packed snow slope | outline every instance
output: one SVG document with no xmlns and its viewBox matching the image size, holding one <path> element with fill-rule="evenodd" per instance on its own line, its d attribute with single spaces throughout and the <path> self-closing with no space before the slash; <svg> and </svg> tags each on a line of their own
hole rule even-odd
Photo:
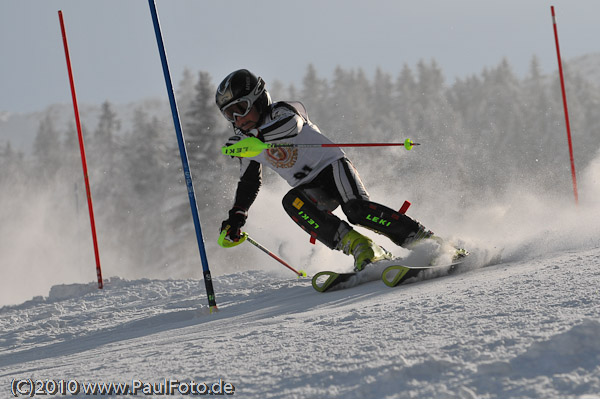
<svg viewBox="0 0 600 399">
<path fill-rule="evenodd" d="M 473 253 L 462 273 L 448 274 L 391 288 L 376 280 L 350 289 L 320 294 L 313 290 L 308 279 L 297 279 L 292 273 L 247 243 L 229 250 L 239 261 L 241 270 L 214 275 L 214 285 L 219 311 L 210 315 L 202 279 L 149 279 L 110 277 L 101 291 L 92 283 L 54 284 L 47 295 L 0 308 L 0 397 L 29 393 L 30 385 L 56 393 L 48 397 L 101 397 L 91 384 L 121 384 L 120 389 L 137 387 L 137 397 L 188 397 L 186 387 L 200 393 L 209 388 L 241 398 L 570 398 L 587 399 L 600 397 L 600 156 L 581 176 L 579 206 L 570 198 L 541 198 L 525 191 L 514 191 L 505 199 L 456 212 L 459 197 L 433 203 L 436 209 L 418 208 L 417 212 L 445 217 L 431 223 L 453 231 Z M 348 266 L 348 258 L 333 258 L 333 252 L 318 246 L 281 242 L 282 233 L 265 243 L 298 267 L 302 266 L 293 252 L 305 253 L 312 247 L 308 272 Z M 18 280 L 25 285 L 34 275 L 22 272 Z M 178 386 L 168 395 L 163 394 L 166 384 Z M 284 232 L 286 237 L 303 234 L 297 229 Z M 247 226 L 251 232 L 262 232 L 251 221 Z"/>
<path fill-rule="evenodd" d="M 351 289 L 321 294 L 313 290 L 308 279 L 297 279 L 293 275 L 253 270 L 222 276 L 214 280 L 220 311 L 209 315 L 203 280 L 125 280 L 112 277 L 101 291 L 92 283 L 53 286 L 48 297 L 37 297 L 22 304 L 0 308 L 0 379 L 4 397 L 9 397 L 15 379 L 71 381 L 90 383 L 156 384 L 156 390 L 165 379 L 208 384 L 228 383 L 234 397 L 251 398 L 600 398 L 600 248 L 596 237 L 595 242 L 573 248 L 533 254 L 531 245 L 509 253 L 501 263 L 392 288 L 377 280 Z M 188 397 L 176 390 L 168 397 Z M 69 397 L 86 397 L 82 387 L 79 394 Z M 138 397 L 149 396 L 138 390 Z"/>
</svg>

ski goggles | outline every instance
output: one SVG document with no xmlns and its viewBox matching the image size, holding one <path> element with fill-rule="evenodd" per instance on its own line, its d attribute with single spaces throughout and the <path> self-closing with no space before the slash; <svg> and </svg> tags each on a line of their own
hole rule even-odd
<svg viewBox="0 0 600 399">
<path fill-rule="evenodd" d="M 231 122 L 235 122 L 236 117 L 243 117 L 247 115 L 250 111 L 252 109 L 253 101 L 246 97 L 243 97 L 227 105 L 221 109 L 221 112 L 226 119 Z"/>
<path fill-rule="evenodd" d="M 265 89 L 265 85 L 263 80 L 259 77 L 256 85 L 252 91 L 249 94 L 231 102 L 220 109 L 221 112 L 226 119 L 231 122 L 235 122 L 235 117 L 243 117 L 247 115 L 250 111 L 255 101 L 264 93 Z"/>
</svg>

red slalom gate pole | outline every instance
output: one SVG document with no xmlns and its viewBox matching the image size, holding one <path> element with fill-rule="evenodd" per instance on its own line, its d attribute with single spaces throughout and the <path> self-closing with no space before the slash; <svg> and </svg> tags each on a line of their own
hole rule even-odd
<svg viewBox="0 0 600 399">
<path fill-rule="evenodd" d="M 556 18 L 554 6 L 551 6 L 551 10 L 553 25 L 556 47 L 560 80 L 564 110 L 566 127 L 569 151 L 573 185 L 574 196 L 575 198 L 575 203 L 578 204 L 578 195 L 576 175 L 571 134 L 567 102 L 566 95 L 562 65 L 557 29 Z"/>
<path fill-rule="evenodd" d="M 78 108 L 74 83 L 65 28 L 62 11 L 59 10 L 58 12 L 62 35 L 68 73 L 72 97 L 75 118 L 81 156 L 83 172 L 86 190 L 89 213 L 91 228 L 96 265 L 98 288 L 103 289 L 103 283 L 97 239 L 94 217 L 91 193 L 88 175 L 87 165 L 82 132 Z"/>
</svg>

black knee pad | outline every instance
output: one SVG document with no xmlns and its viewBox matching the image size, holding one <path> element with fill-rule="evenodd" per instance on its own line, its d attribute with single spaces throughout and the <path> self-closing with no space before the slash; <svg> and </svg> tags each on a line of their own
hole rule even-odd
<svg viewBox="0 0 600 399">
<path fill-rule="evenodd" d="M 303 229 L 311 235 L 311 241 L 314 239 L 318 240 L 330 248 L 334 249 L 341 238 L 342 235 L 350 229 L 349 225 L 331 213 L 321 209 L 315 204 L 315 202 L 302 191 L 297 189 L 291 189 L 284 197 L 282 201 L 283 207 L 292 219 Z"/>
<path fill-rule="evenodd" d="M 401 246 L 410 239 L 424 230 L 423 226 L 417 221 L 405 215 L 380 204 L 364 200 L 357 199 L 351 200 L 342 205 L 342 209 L 352 224 L 360 225 L 386 236 L 397 245 Z"/>
</svg>

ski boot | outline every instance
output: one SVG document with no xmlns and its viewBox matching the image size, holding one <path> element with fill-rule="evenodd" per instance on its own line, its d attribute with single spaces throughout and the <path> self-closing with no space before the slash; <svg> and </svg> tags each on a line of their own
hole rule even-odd
<svg viewBox="0 0 600 399">
<path fill-rule="evenodd" d="M 414 248 L 418 244 L 422 242 L 427 239 L 430 239 L 442 244 L 442 239 L 434 235 L 432 231 L 427 229 L 420 224 L 418 224 L 418 230 L 413 233 L 407 238 L 404 241 L 401 246 L 410 249 Z"/>
<path fill-rule="evenodd" d="M 469 254 L 468 250 L 456 246 L 435 235 L 430 231 L 424 231 L 416 235 L 418 238 L 412 240 L 404 247 L 410 250 L 425 253 L 432 251 L 432 257 L 429 263 L 430 266 L 434 266 L 439 264 L 452 263 L 461 263 Z"/>
<path fill-rule="evenodd" d="M 452 255 L 452 262 L 458 262 L 462 261 L 462 259 L 467 257 L 470 253 L 466 249 L 455 246 L 455 245 L 445 241 L 441 238 L 437 236 L 432 235 L 432 236 L 426 238 L 437 242 L 440 246 L 440 248 L 446 248 L 450 247 L 449 251 Z"/>
<path fill-rule="evenodd" d="M 381 247 L 373 242 L 370 238 L 362 235 L 354 230 L 350 230 L 347 234 L 345 234 L 337 245 L 336 249 L 340 250 L 347 255 L 353 255 L 355 260 L 354 267 L 354 271 L 362 271 L 367 264 L 380 260 L 393 258 L 391 254 Z"/>
<path fill-rule="evenodd" d="M 456 248 L 456 251 L 454 255 L 453 256 L 453 261 L 456 262 L 461 261 L 462 259 L 467 257 L 470 253 L 466 249 L 462 248 Z"/>
</svg>

